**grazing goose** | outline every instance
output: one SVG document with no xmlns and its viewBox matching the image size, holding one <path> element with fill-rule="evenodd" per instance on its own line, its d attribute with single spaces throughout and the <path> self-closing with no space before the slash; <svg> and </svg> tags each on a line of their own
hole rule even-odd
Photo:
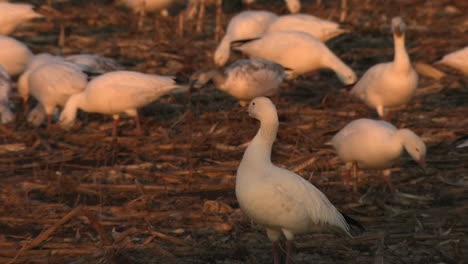
<svg viewBox="0 0 468 264">
<path fill-rule="evenodd" d="M 14 120 L 15 116 L 14 115 L 11 111 L 9 107 L 9 98 L 11 91 L 11 80 L 9 75 L 5 69 L 1 66 L 0 67 L 0 111 L 1 123 L 4 124 L 8 123 Z"/>
<path fill-rule="evenodd" d="M 339 157 L 346 165 L 349 170 L 346 179 L 346 185 L 348 186 L 350 171 L 352 169 L 356 181 L 358 180 L 357 175 L 358 168 L 363 169 L 383 169 L 386 182 L 392 191 L 393 187 L 390 177 L 390 168 L 395 159 L 401 155 L 403 148 L 407 151 L 414 160 L 423 168 L 425 167 L 426 146 L 419 136 L 408 129 L 398 129 L 391 124 L 385 121 L 379 121 L 368 119 L 359 119 L 351 122 L 337 133 L 328 144 L 333 146 L 336 150 Z M 356 183 L 353 190 L 357 191 Z"/>
<path fill-rule="evenodd" d="M 46 53 L 42 53 L 36 55 L 32 57 L 26 66 L 24 71 L 18 79 L 17 88 L 19 93 L 23 100 L 23 103 L 26 104 L 29 98 L 29 76 L 31 72 L 38 68 L 38 67 L 47 63 L 56 62 L 64 62 L 63 58 L 58 56 L 54 56 L 50 54 Z"/>
<path fill-rule="evenodd" d="M 378 64 L 370 68 L 355 85 L 350 92 L 353 95 L 365 102 L 368 106 L 376 109 L 380 118 L 385 118 L 388 108 L 401 106 L 407 103 L 413 96 L 416 90 L 418 83 L 418 75 L 411 65 L 409 56 L 405 48 L 405 39 L 406 25 L 400 17 L 396 17 L 392 19 L 392 25 L 395 53 L 393 62 L 383 63 Z"/>
<path fill-rule="evenodd" d="M 112 59 L 97 55 L 89 54 L 79 54 L 75 55 L 72 55 L 65 57 L 65 60 L 75 63 L 75 64 L 84 65 L 93 69 L 98 72 L 103 73 L 111 71 L 122 70 L 123 66 L 119 64 L 119 63 Z"/>
<path fill-rule="evenodd" d="M 276 93 L 285 76 L 284 68 L 279 64 L 269 61 L 261 59 L 243 59 L 237 61 L 228 67 L 224 73 L 218 69 L 207 69 L 196 72 L 191 78 L 192 87 L 199 88 L 212 81 L 217 88 L 240 100 L 240 104 L 244 106 L 252 99 L 259 96 L 269 96 Z"/>
<path fill-rule="evenodd" d="M 50 63 L 46 63 L 31 71 L 28 77 L 29 89 L 30 94 L 38 100 L 39 106 L 47 116 L 47 126 L 50 127 L 52 120 L 52 115 L 57 105 L 64 106 L 71 95 L 82 92 L 85 88 L 87 83 L 87 75 L 82 72 L 80 67 L 70 62 L 52 62 Z M 37 127 L 41 124 L 43 120 L 38 109 L 35 109 L 28 117 L 28 121 Z"/>
<path fill-rule="evenodd" d="M 260 121 L 260 128 L 255 136 L 246 149 L 237 171 L 235 193 L 241 209 L 255 222 L 265 226 L 267 234 L 272 243 L 275 263 L 279 263 L 279 239 L 282 233 L 287 238 L 287 263 L 291 263 L 291 257 L 292 241 L 295 235 L 333 228 L 350 235 L 347 221 L 351 224 L 356 224 L 362 228 L 358 222 L 338 211 L 330 202 L 324 194 L 309 182 L 300 176 L 288 170 L 276 166 L 271 163 L 271 152 L 273 143 L 276 137 L 279 123 L 275 105 L 266 97 L 257 97 L 250 104 L 248 110 L 250 116 Z"/>
<path fill-rule="evenodd" d="M 448 54 L 443 57 L 440 61 L 436 62 L 436 63 L 445 65 L 455 69 L 458 70 L 466 75 L 468 75 L 468 45 L 464 48 Z"/>
<path fill-rule="evenodd" d="M 15 76 L 21 74 L 25 70 L 26 66 L 30 60 L 33 56 L 32 52 L 30 51 L 28 47 L 21 42 L 13 38 L 6 36 L 0 36 L 0 65 L 3 66 L 10 76 Z"/>
<path fill-rule="evenodd" d="M 214 61 L 217 66 L 221 66 L 225 65 L 229 58 L 230 54 L 230 45 L 232 41 L 244 39 L 249 39 L 258 37 L 262 35 L 270 23 L 276 19 L 277 15 L 271 12 L 267 11 L 244 11 L 233 17 L 230 21 L 227 27 L 226 32 L 224 36 L 218 46 L 214 54 Z"/>
<path fill-rule="evenodd" d="M 323 68 L 327 68 L 333 70 L 341 81 L 346 85 L 350 85 L 356 82 L 356 74 L 319 40 L 307 33 L 295 31 L 280 31 L 278 32 L 272 32 L 264 35 L 260 38 L 256 39 L 233 41 L 232 45 L 233 49 L 241 51 L 253 57 L 260 58 L 273 61 L 287 68 L 291 69 L 294 75 L 298 75 L 315 70 Z"/>
<path fill-rule="evenodd" d="M 87 112 L 93 112 L 113 115 L 114 121 L 113 132 L 113 136 L 117 136 L 117 122 L 119 118 L 119 114 L 124 113 L 135 118 L 138 133 L 141 133 L 141 129 L 137 109 L 146 105 L 156 100 L 160 97 L 176 89 L 187 90 L 187 87 L 177 84 L 174 78 L 170 77 L 148 74 L 130 71 L 114 71 L 102 75 L 90 81 L 84 91 L 70 97 L 60 117 L 60 123 L 62 127 L 66 128 L 70 127 L 75 119 L 78 108 Z"/>
<path fill-rule="evenodd" d="M 315 37 L 321 41 L 324 42 L 341 34 L 342 34 L 348 31 L 339 27 L 341 26 L 334 22 L 316 17 L 311 15 L 303 14 L 292 14 L 288 15 L 281 16 L 270 24 L 265 33 L 281 31 L 298 31 L 307 33 Z"/>
<path fill-rule="evenodd" d="M 7 35 L 11 33 L 15 30 L 18 25 L 33 19 L 38 18 L 43 18 L 42 14 L 36 13 L 33 9 L 33 5 L 27 4 L 18 3 L 0 2 L 0 35 Z"/>
</svg>

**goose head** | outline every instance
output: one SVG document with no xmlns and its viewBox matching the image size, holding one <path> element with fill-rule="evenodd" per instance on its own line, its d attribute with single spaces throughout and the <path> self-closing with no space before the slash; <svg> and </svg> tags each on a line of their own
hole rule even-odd
<svg viewBox="0 0 468 264">
<path fill-rule="evenodd" d="M 403 21 L 401 17 L 394 17 L 392 20 L 392 30 L 396 36 L 400 37 L 404 35 L 406 31 L 407 26 L 406 25 Z"/>
<path fill-rule="evenodd" d="M 277 114 L 275 105 L 273 104 L 271 100 L 265 97 L 255 97 L 250 103 L 248 109 L 249 116 L 250 116 L 262 122 L 265 121 L 277 120 Z"/>
<path fill-rule="evenodd" d="M 422 139 L 413 132 L 407 129 L 401 129 L 401 132 L 403 136 L 403 144 L 405 149 L 409 154 L 419 165 L 424 171 L 425 167 L 426 147 Z"/>
<path fill-rule="evenodd" d="M 190 90 L 194 89 L 192 88 L 198 89 L 205 86 L 207 84 L 211 81 L 212 81 L 215 76 L 220 74 L 222 73 L 218 70 L 213 68 L 208 68 L 210 69 L 203 69 L 196 72 L 190 77 Z"/>
<path fill-rule="evenodd" d="M 355 84 L 357 80 L 356 74 L 351 70 L 349 69 L 350 70 L 346 70 L 340 73 L 337 73 L 337 76 L 342 83 L 348 87 L 349 87 Z"/>
</svg>

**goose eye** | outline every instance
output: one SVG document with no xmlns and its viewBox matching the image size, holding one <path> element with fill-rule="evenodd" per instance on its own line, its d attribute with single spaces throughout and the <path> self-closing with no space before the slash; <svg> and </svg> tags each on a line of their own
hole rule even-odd
<svg viewBox="0 0 468 264">
<path fill-rule="evenodd" d="M 252 104 L 254 107 L 255 103 L 255 102 L 253 102 Z"/>
<path fill-rule="evenodd" d="M 419 152 L 419 148 L 414 149 L 418 152 Z"/>
</svg>

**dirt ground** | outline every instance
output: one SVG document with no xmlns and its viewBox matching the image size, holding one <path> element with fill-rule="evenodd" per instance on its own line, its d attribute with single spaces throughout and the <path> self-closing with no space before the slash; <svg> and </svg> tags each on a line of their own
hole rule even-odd
<svg viewBox="0 0 468 264">
<path fill-rule="evenodd" d="M 123 118 L 119 125 L 121 133 L 116 143 L 111 136 L 111 118 L 97 114 L 83 114 L 72 130 L 32 128 L 24 120 L 24 114 L 18 110 L 18 122 L 0 127 L 0 263 L 272 263 L 271 246 L 262 227 L 251 223 L 240 211 L 234 193 L 235 173 L 246 146 L 258 130 L 258 123 L 250 118 L 234 99 L 211 87 L 190 94 L 167 96 L 140 110 L 145 136 L 132 136 L 134 122 Z M 274 163 L 297 172 L 322 190 L 340 210 L 362 222 L 367 230 L 351 239 L 330 233 L 297 236 L 294 263 L 468 263 L 468 148 L 456 148 L 456 139 L 468 134 L 468 78 L 451 69 L 432 65 L 441 55 L 466 46 L 468 38 L 468 4 L 465 0 L 417 1 L 350 1 L 344 26 L 352 32 L 327 42 L 328 46 L 360 75 L 373 64 L 393 59 L 393 44 L 389 24 L 392 16 L 401 15 L 409 26 L 406 45 L 413 62 L 431 65 L 446 74 L 440 79 L 421 74 L 417 95 L 408 106 L 398 110 L 393 120 L 396 126 L 410 128 L 423 138 L 428 147 L 426 175 L 406 153 L 393 168 L 392 179 L 397 191 L 391 194 L 378 172 L 366 171 L 357 193 L 347 191 L 343 185 L 345 170 L 333 150 L 324 145 L 338 130 L 352 120 L 363 117 L 377 118 L 376 113 L 350 97 L 335 75 L 328 71 L 305 75 L 283 85 L 279 96 L 273 98 L 279 112 L 280 124 L 278 137 L 273 147 L 272 159 Z M 106 1 L 76 1 L 53 4 L 52 8 L 41 1 L 32 1 L 48 17 L 47 21 L 29 25 L 17 31 L 14 36 L 27 43 L 34 53 L 45 52 L 56 53 L 60 25 L 64 26 L 67 35 L 62 54 L 93 53 L 116 59 L 128 69 L 150 73 L 190 76 L 195 70 L 213 66 L 212 55 L 216 46 L 214 9 L 210 6 L 202 33 L 195 33 L 193 22 L 187 24 L 183 38 L 176 35 L 177 16 L 160 18 L 161 32 L 154 32 L 152 19 L 148 18 L 142 31 L 132 32 L 131 12 L 111 5 Z M 338 21 L 340 14 L 340 1 L 332 0 L 317 6 L 315 1 L 303 1 L 303 12 Z M 282 13 L 286 12 L 281 1 L 262 1 L 254 7 Z M 233 14 L 225 14 L 222 19 L 225 26 Z M 231 61 L 241 55 L 235 53 Z"/>
</svg>

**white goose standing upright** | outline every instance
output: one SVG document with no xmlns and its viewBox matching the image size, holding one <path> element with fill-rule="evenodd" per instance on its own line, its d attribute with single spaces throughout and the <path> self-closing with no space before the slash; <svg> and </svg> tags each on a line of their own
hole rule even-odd
<svg viewBox="0 0 468 264">
<path fill-rule="evenodd" d="M 192 75 L 191 80 L 191 86 L 197 88 L 201 87 L 211 80 L 217 88 L 240 100 L 240 105 L 245 106 L 251 100 L 256 97 L 263 96 L 269 96 L 275 94 L 278 90 L 280 84 L 286 76 L 284 68 L 278 64 L 267 60 L 259 59 L 243 59 L 237 61 L 228 67 L 224 73 L 218 69 L 207 69 L 201 70 Z"/>
<path fill-rule="evenodd" d="M 309 182 L 300 176 L 288 170 L 276 166 L 271 163 L 271 152 L 273 143 L 276 137 L 279 123 L 275 106 L 267 97 L 257 97 L 250 104 L 248 110 L 250 116 L 260 121 L 260 128 L 254 138 L 246 149 L 237 171 L 235 192 L 241 209 L 255 222 L 265 226 L 268 237 L 273 243 L 274 262 L 279 264 L 279 256 L 278 247 L 281 234 L 287 238 L 287 264 L 291 261 L 292 240 L 296 234 L 306 233 L 323 230 L 331 227 L 350 235 L 348 222 L 362 227 L 358 222 L 338 211 L 330 202 L 325 195 Z"/>
<path fill-rule="evenodd" d="M 315 70 L 325 68 L 333 70 L 341 81 L 346 85 L 354 84 L 356 80 L 356 76 L 352 69 L 344 63 L 323 43 L 315 37 L 305 32 L 293 31 L 280 31 L 268 33 L 259 38 L 254 39 L 242 40 L 232 42 L 232 48 L 245 53 L 252 57 L 265 59 L 276 62 L 284 67 L 292 70 L 293 75 L 300 75 Z"/>
<path fill-rule="evenodd" d="M 102 75 L 90 81 L 83 92 L 75 94 L 69 98 L 60 117 L 60 125 L 65 128 L 70 127 L 75 120 L 78 108 L 87 112 L 93 112 L 113 115 L 114 121 L 112 136 L 117 136 L 117 122 L 119 118 L 119 114 L 124 113 L 135 118 L 138 133 L 141 133 L 141 127 L 138 115 L 137 109 L 154 101 L 166 94 L 177 89 L 183 91 L 188 90 L 188 87 L 177 84 L 175 78 L 167 76 L 162 76 L 129 71 L 113 71 Z"/>
<path fill-rule="evenodd" d="M 359 98 L 369 106 L 375 108 L 381 118 L 385 118 L 388 108 L 397 107 L 406 104 L 413 96 L 416 90 L 418 83 L 418 76 L 411 64 L 410 59 L 405 47 L 405 39 L 406 25 L 400 17 L 396 17 L 392 19 L 392 25 L 395 53 L 393 62 L 383 63 L 378 64 L 370 68 L 355 85 L 349 93 Z"/>
<path fill-rule="evenodd" d="M 359 119 L 351 122 L 338 132 L 327 144 L 332 145 L 336 150 L 338 155 L 342 161 L 346 163 L 348 170 L 345 181 L 348 187 L 350 173 L 351 169 L 355 180 L 354 191 L 357 191 L 358 169 L 372 169 L 383 170 L 383 174 L 390 189 L 394 190 L 390 177 L 390 168 L 392 164 L 401 154 L 404 148 L 416 162 L 417 161 L 421 168 L 425 167 L 426 146 L 422 140 L 413 132 L 408 129 L 398 129 L 391 124 L 385 121 L 379 121 L 368 119 Z"/>
<path fill-rule="evenodd" d="M 230 45 L 232 41 L 260 37 L 264 32 L 271 22 L 273 22 L 278 16 L 272 12 L 266 11 L 244 11 L 231 18 L 228 25 L 224 36 L 215 51 L 214 56 L 214 61 L 217 66 L 221 66 L 225 65 L 229 58 L 230 54 Z"/>
</svg>

